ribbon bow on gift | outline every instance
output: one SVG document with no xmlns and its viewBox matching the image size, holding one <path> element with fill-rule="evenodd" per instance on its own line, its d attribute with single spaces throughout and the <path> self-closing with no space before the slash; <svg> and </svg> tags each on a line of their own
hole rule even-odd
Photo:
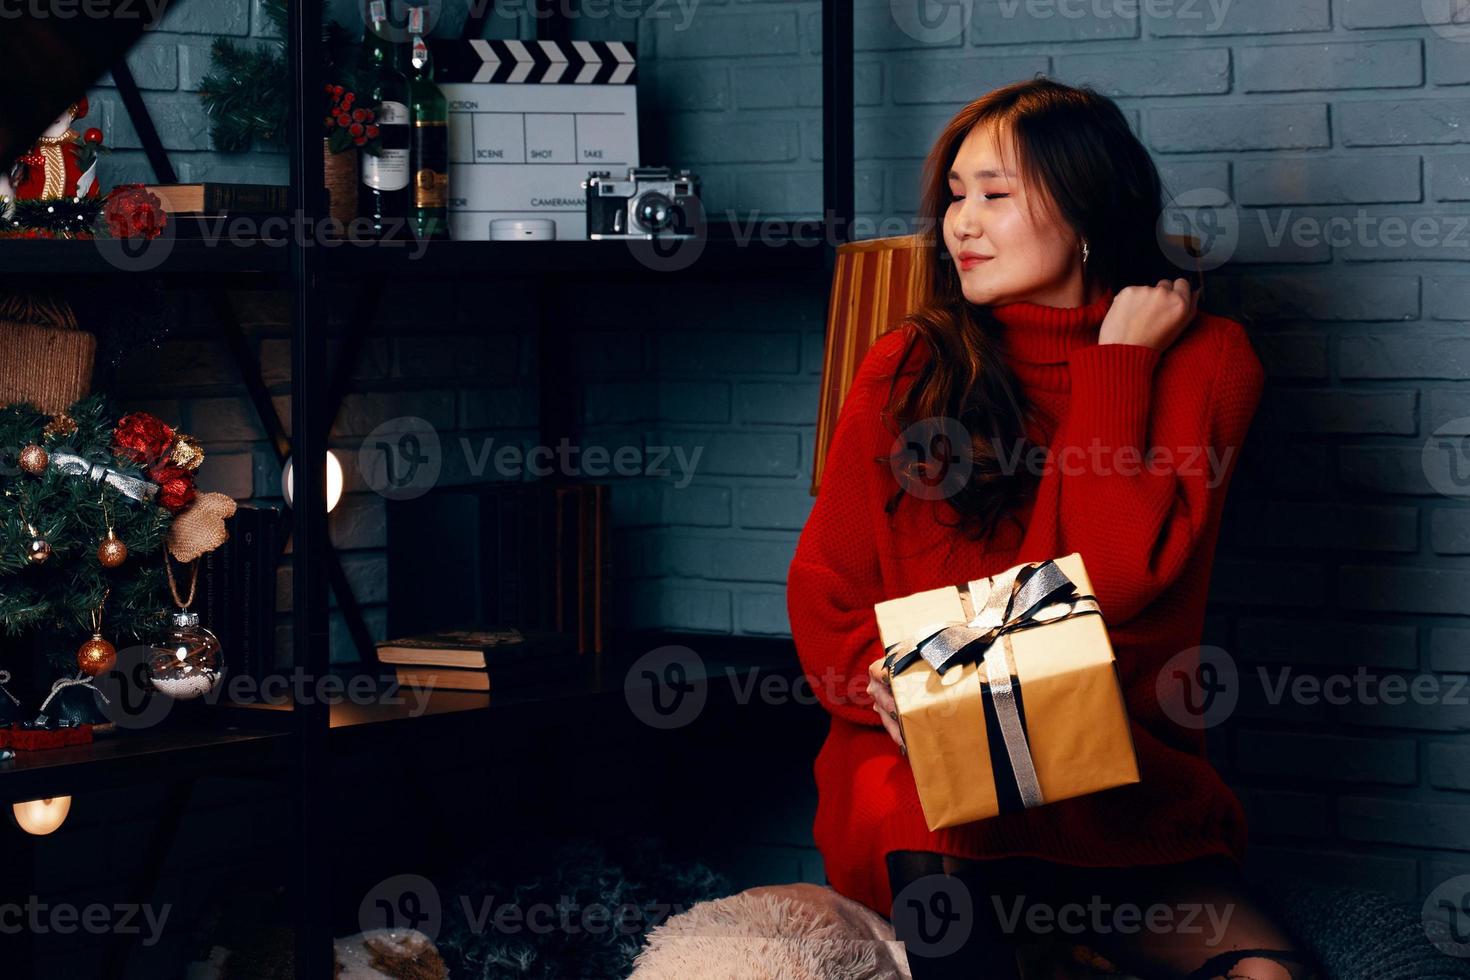
<svg viewBox="0 0 1470 980">
<path fill-rule="evenodd" d="M 70 475 L 85 476 L 95 483 L 105 482 L 130 499 L 141 502 L 150 501 L 160 490 L 157 485 L 144 479 L 117 471 L 100 462 L 95 462 L 70 453 L 57 452 L 51 454 L 51 465 L 62 472 Z"/>
<path fill-rule="evenodd" d="M 1086 614 L 1102 615 L 1095 596 L 1079 593 L 1075 583 L 1051 560 L 1018 565 L 993 577 L 985 604 L 968 623 L 936 623 L 919 628 L 913 637 L 887 646 L 884 667 L 892 674 L 901 672 L 922 658 L 940 675 L 956 665 L 974 662 L 981 665 L 979 678 L 986 698 L 992 703 L 1021 804 L 1028 808 L 1044 803 L 1026 731 L 1010 634 Z M 968 606 L 968 588 L 961 586 L 962 599 Z"/>
</svg>

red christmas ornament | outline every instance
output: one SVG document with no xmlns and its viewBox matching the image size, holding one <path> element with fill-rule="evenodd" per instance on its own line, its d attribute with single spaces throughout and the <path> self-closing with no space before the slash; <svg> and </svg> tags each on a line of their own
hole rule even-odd
<svg viewBox="0 0 1470 980">
<path fill-rule="evenodd" d="M 116 458 L 140 465 L 149 466 L 164 458 L 175 437 L 174 431 L 157 417 L 145 412 L 128 414 L 118 421 L 113 434 L 113 451 Z"/>
<path fill-rule="evenodd" d="M 102 143 L 104 136 L 103 132 L 95 127 L 87 129 L 83 134 L 83 138 L 85 142 L 93 144 L 98 144 Z"/>
<path fill-rule="evenodd" d="M 167 221 L 167 216 L 158 197 L 140 184 L 129 184 L 116 186 L 109 195 L 103 211 L 110 232 L 114 238 L 133 238 L 156 239 L 160 234 Z"/>
<path fill-rule="evenodd" d="M 194 479 L 191 473 L 171 464 L 164 464 L 155 467 L 149 471 L 148 476 L 150 480 L 160 487 L 158 504 L 176 515 L 192 503 L 196 495 Z"/>
</svg>

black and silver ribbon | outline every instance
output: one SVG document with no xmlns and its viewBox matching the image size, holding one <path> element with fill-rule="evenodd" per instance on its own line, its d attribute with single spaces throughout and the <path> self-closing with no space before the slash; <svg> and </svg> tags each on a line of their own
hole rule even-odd
<svg viewBox="0 0 1470 980">
<path fill-rule="evenodd" d="M 1102 615 L 1095 596 L 1079 593 L 1076 586 L 1053 560 L 1016 566 L 991 578 L 990 591 L 983 606 L 968 623 L 936 623 L 920 628 L 914 637 L 887 646 L 885 664 L 891 675 L 901 672 L 922 659 L 941 675 L 954 666 L 973 662 L 978 664 L 991 758 L 1002 812 L 1041 805 L 1045 802 L 1030 749 L 1020 683 L 1009 635 L 1084 614 Z M 962 587 L 962 602 L 969 598 L 967 587 Z"/>
<path fill-rule="evenodd" d="M 50 457 L 52 466 L 66 474 L 86 477 L 95 483 L 106 483 L 130 499 L 141 502 L 151 501 L 158 494 L 159 488 L 156 484 L 139 477 L 123 473 L 100 462 L 63 452 L 53 452 Z"/>
</svg>

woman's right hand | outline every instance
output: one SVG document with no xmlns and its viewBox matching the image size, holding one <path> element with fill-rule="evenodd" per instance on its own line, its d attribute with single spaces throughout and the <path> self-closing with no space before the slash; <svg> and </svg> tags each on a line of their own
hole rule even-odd
<svg viewBox="0 0 1470 980">
<path fill-rule="evenodd" d="M 884 667 L 884 658 L 879 658 L 870 664 L 868 672 L 870 677 L 867 690 L 873 699 L 873 709 L 877 712 L 884 727 L 893 740 L 906 755 L 906 749 L 901 732 L 896 705 L 887 673 Z"/>
</svg>

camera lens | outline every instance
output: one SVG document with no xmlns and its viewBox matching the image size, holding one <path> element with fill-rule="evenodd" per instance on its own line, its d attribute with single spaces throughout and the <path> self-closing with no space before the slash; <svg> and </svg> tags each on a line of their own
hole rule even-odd
<svg viewBox="0 0 1470 980">
<path fill-rule="evenodd" d="M 674 218 L 673 204 L 665 194 L 655 192 L 647 192 L 639 197 L 634 208 L 635 219 L 640 226 L 646 230 L 652 232 L 664 230 L 672 226 Z"/>
</svg>

